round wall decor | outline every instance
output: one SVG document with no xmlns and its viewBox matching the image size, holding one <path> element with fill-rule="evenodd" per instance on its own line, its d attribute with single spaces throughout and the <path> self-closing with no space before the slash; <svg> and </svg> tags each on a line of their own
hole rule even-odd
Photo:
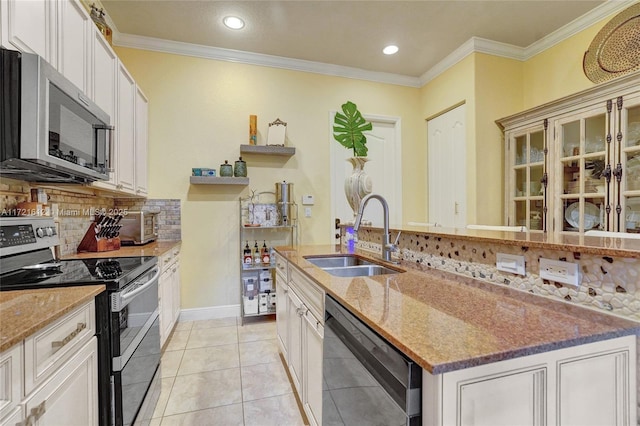
<svg viewBox="0 0 640 426">
<path fill-rule="evenodd" d="M 640 3 L 636 3 L 618 14 L 600 30 L 591 43 L 583 58 L 583 69 L 586 76 L 594 83 L 599 83 L 640 70 Z"/>
</svg>

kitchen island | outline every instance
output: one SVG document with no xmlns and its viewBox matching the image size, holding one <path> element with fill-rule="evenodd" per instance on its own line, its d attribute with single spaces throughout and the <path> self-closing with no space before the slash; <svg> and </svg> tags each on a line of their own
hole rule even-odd
<svg viewBox="0 0 640 426">
<path fill-rule="evenodd" d="M 614 410 L 620 424 L 635 424 L 636 399 L 635 380 L 636 350 L 635 338 L 640 330 L 638 323 L 558 301 L 548 299 L 467 277 L 433 269 L 425 265 L 402 261 L 397 265 L 386 265 L 406 271 L 398 274 L 350 278 L 333 276 L 307 261 L 306 256 L 330 255 L 347 250 L 332 246 L 302 246 L 294 248 L 277 247 L 278 253 L 288 262 L 289 270 L 297 270 L 424 369 L 423 384 L 423 424 L 467 423 L 473 420 L 499 420 L 478 407 L 501 398 L 500 405 L 513 407 L 508 413 L 511 419 L 532 418 L 531 424 L 563 424 L 570 420 L 586 418 L 560 408 L 575 399 L 572 395 L 591 397 L 585 390 L 600 388 L 612 397 L 594 401 L 598 410 Z M 561 397 L 571 383 L 571 392 L 560 402 Z M 594 388 L 583 387 L 590 380 Z M 582 364 L 573 361 L 590 360 Z"/>
</svg>

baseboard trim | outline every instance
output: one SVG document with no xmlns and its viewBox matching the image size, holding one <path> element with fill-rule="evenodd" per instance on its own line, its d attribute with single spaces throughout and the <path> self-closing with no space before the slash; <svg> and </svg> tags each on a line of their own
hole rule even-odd
<svg viewBox="0 0 640 426">
<path fill-rule="evenodd" d="M 200 308 L 181 309 L 178 322 L 183 322 L 203 320 L 232 317 L 240 317 L 240 304 L 235 305 L 229 305 Z"/>
</svg>

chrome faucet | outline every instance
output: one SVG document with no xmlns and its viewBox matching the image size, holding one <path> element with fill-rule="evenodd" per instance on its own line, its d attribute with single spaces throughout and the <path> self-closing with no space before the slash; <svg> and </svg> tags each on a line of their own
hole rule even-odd
<svg viewBox="0 0 640 426">
<path fill-rule="evenodd" d="M 384 228 L 382 242 L 382 260 L 391 262 L 391 253 L 397 249 L 397 245 L 390 243 L 389 234 L 389 209 L 387 201 L 379 194 L 369 194 L 362 199 L 359 206 L 358 212 L 355 219 L 353 230 L 357 233 L 361 225 L 364 210 L 369 200 L 373 198 L 379 200 L 383 208 L 384 218 Z M 398 242 L 400 234 L 398 234 L 398 238 L 396 240 L 396 244 Z"/>
</svg>

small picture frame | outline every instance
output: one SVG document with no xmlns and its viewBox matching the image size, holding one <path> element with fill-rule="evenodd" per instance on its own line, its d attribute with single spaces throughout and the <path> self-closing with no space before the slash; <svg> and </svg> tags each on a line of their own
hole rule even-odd
<svg viewBox="0 0 640 426">
<path fill-rule="evenodd" d="M 285 146 L 286 130 L 287 123 L 282 121 L 278 118 L 273 122 L 269 123 L 269 127 L 267 139 L 267 145 L 270 145 Z"/>
</svg>

